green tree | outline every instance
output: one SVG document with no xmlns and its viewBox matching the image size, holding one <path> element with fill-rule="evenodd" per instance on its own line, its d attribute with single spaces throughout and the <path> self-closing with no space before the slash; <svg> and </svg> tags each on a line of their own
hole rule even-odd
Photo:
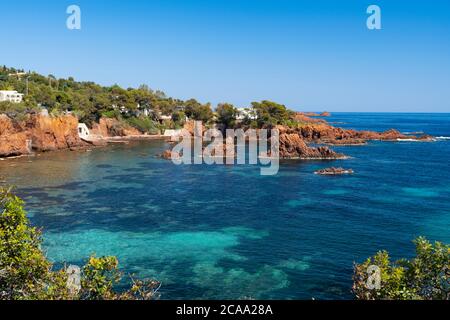
<svg viewBox="0 0 450 320">
<path fill-rule="evenodd" d="M 141 116 L 142 117 L 132 117 L 127 119 L 127 123 L 133 127 L 144 133 L 155 134 L 159 134 L 160 132 L 159 131 L 158 124 L 150 118 Z"/>
<path fill-rule="evenodd" d="M 252 102 L 252 105 L 255 110 L 257 114 L 258 120 L 257 120 L 260 127 L 273 127 L 279 124 L 283 124 L 289 121 L 291 117 L 292 112 L 288 110 L 285 106 L 271 101 L 265 100 L 261 102 Z"/>
<path fill-rule="evenodd" d="M 206 123 L 210 122 L 213 118 L 214 115 L 210 103 L 204 104 L 199 103 L 196 99 L 191 99 L 185 102 L 185 111 L 186 116 L 193 120 L 201 121 L 205 123 Z"/>
<path fill-rule="evenodd" d="M 0 189 L 0 299 L 61 299 L 68 298 L 69 294 L 65 284 L 66 278 L 64 272 L 51 272 L 52 265 L 43 254 L 40 248 L 41 242 L 41 232 L 29 225 L 25 210 L 23 208 L 23 201 L 11 193 L 10 190 Z"/>
<path fill-rule="evenodd" d="M 91 256 L 88 262 L 83 269 L 83 279 L 81 283 L 83 289 L 83 298 L 89 300 L 109 300 L 113 299 L 115 295 L 113 289 L 114 284 L 122 278 L 118 269 L 118 261 L 116 257 L 106 257 L 96 258 L 95 256 Z"/>
<path fill-rule="evenodd" d="M 237 110 L 232 104 L 226 103 L 222 103 L 224 104 L 219 104 L 216 110 L 218 118 L 218 123 L 224 124 L 226 128 L 233 128 L 236 122 Z"/>
<path fill-rule="evenodd" d="M 172 114 L 172 121 L 174 122 L 175 126 L 183 126 L 185 122 L 186 116 L 184 112 L 180 110 L 181 111 L 174 111 Z"/>
<path fill-rule="evenodd" d="M 410 260 L 404 259 L 392 263 L 389 254 L 385 251 L 381 251 L 361 264 L 355 264 L 353 279 L 354 280 L 353 291 L 357 299 L 368 300 L 390 299 L 397 300 L 421 300 L 450 299 L 450 246 L 437 242 L 433 244 L 421 237 L 414 241 L 416 248 L 416 257 Z M 379 276 L 379 287 L 368 285 Z M 379 274 L 370 272 L 375 270 L 379 270 Z"/>
</svg>

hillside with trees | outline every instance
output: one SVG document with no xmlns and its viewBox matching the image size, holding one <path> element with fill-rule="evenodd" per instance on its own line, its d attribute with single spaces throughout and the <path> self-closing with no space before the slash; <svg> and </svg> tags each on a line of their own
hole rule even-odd
<svg viewBox="0 0 450 320">
<path fill-rule="evenodd" d="M 103 117 L 115 118 L 123 120 L 137 126 L 144 118 L 155 123 L 161 122 L 161 118 L 172 118 L 176 124 L 182 122 L 184 118 L 183 110 L 186 108 L 190 117 L 195 120 L 210 121 L 213 114 L 210 104 L 202 104 L 194 99 L 186 101 L 169 97 L 163 92 L 159 90 L 153 90 L 146 85 L 142 85 L 137 88 L 123 88 L 118 85 L 102 86 L 93 82 L 79 82 L 70 77 L 66 79 L 56 77 L 52 75 L 44 76 L 34 72 L 28 72 L 4 66 L 0 68 L 0 90 L 15 90 L 25 95 L 22 103 L 18 104 L 7 102 L 0 102 L 0 112 L 15 116 L 22 113 L 31 112 L 44 108 L 48 110 L 49 114 L 56 115 L 69 112 L 74 114 L 83 122 L 89 125 Z"/>
<path fill-rule="evenodd" d="M 85 123 L 89 126 L 103 117 L 108 118 L 115 118 L 144 132 L 152 132 L 156 128 L 177 128 L 182 126 L 187 119 L 201 121 L 206 124 L 220 123 L 227 127 L 235 127 L 238 109 L 230 103 L 220 103 L 214 111 L 211 103 L 202 103 L 194 99 L 184 100 L 168 97 L 163 91 L 151 89 L 148 85 L 142 85 L 137 88 L 123 88 L 116 84 L 111 86 L 102 86 L 94 82 L 86 81 L 76 81 L 73 77 L 63 78 L 58 78 L 53 75 L 44 76 L 34 72 L 26 72 L 21 69 L 9 68 L 3 65 L 0 69 L 0 90 L 14 90 L 24 94 L 23 103 L 0 102 L 0 113 L 6 114 L 12 118 L 19 118 L 28 113 L 39 112 L 45 108 L 50 115 L 59 115 L 65 113 L 70 113 L 76 115 L 80 122 Z M 245 117 L 241 120 L 244 125 L 255 127 L 272 126 L 279 124 L 287 124 L 293 119 L 293 112 L 289 110 L 283 105 L 268 101 L 253 102 L 251 108 L 257 117 L 259 121 Z"/>
</svg>

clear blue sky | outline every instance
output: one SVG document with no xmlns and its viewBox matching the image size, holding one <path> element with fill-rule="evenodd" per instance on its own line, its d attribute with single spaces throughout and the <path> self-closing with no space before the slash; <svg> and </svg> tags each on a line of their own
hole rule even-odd
<svg viewBox="0 0 450 320">
<path fill-rule="evenodd" d="M 162 89 L 169 95 L 185 99 L 194 97 L 203 102 L 231 102 L 239 106 L 246 106 L 252 101 L 268 99 L 283 103 L 296 110 L 422 112 L 450 112 L 450 1 L 362 0 L 296 0 L 160 0 L 98 1 L 92 0 L 30 1 L 2 1 L 0 23 L 2 38 L 0 50 L 0 63 L 61 77 L 73 76 L 78 80 L 91 80 L 106 85 L 117 83 L 123 86 L 136 86 L 145 82 L 155 89 Z M 80 5 L 82 12 L 82 31 L 71 31 L 66 28 L 66 7 L 71 4 Z M 371 31 L 366 28 L 366 8 L 371 4 L 378 4 L 382 10 L 382 31 Z"/>
</svg>

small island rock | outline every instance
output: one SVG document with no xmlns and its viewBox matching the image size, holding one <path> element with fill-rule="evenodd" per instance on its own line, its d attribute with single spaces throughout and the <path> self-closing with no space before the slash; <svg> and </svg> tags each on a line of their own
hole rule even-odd
<svg viewBox="0 0 450 320">
<path fill-rule="evenodd" d="M 351 169 L 348 169 L 331 167 L 331 168 L 322 169 L 315 172 L 315 174 L 322 175 L 341 175 L 348 174 L 352 174 L 355 172 Z"/>
</svg>

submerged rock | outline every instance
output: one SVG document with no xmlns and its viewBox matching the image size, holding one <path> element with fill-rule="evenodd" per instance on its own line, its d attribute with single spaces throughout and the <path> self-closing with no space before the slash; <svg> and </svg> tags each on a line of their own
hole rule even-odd
<svg viewBox="0 0 450 320">
<path fill-rule="evenodd" d="M 172 151 L 173 150 L 166 150 L 159 156 L 162 158 L 166 160 L 178 159 L 182 156 L 181 155 L 177 153 Z"/>
</svg>

